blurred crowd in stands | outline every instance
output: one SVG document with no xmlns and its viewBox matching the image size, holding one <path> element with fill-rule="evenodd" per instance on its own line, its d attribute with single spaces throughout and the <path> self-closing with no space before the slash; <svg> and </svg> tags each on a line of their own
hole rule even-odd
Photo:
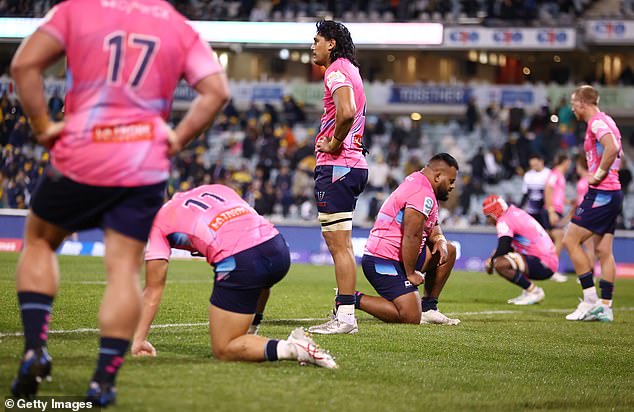
<svg viewBox="0 0 634 412">
<path fill-rule="evenodd" d="M 559 23 L 572 22 L 574 18 L 583 14 L 596 0 L 336 0 L 321 1 L 313 0 L 273 0 L 269 1 L 253 0 L 232 1 L 216 0 L 168 0 L 182 13 L 192 20 L 216 20 L 293 21 L 304 18 L 309 19 L 330 16 L 347 21 L 387 21 L 442 20 L 447 21 L 478 18 L 481 23 L 495 25 L 499 21 L 516 21 L 526 24 L 555 20 Z M 49 8 L 61 0 L 0 0 L 0 16 L 43 16 Z M 626 10 L 631 7 L 629 0 L 624 0 L 622 8 Z"/>
<path fill-rule="evenodd" d="M 574 157 L 579 154 L 585 126 L 576 122 L 566 99 L 548 103 L 535 113 L 526 113 L 522 107 L 505 107 L 492 104 L 482 111 L 472 98 L 467 105 L 463 121 L 439 122 L 414 121 L 408 116 L 368 115 L 364 138 L 365 145 L 371 149 L 368 158 L 370 170 L 368 187 L 360 200 L 357 217 L 363 223 L 372 221 L 383 201 L 405 176 L 423 166 L 423 162 L 436 152 L 447 151 L 456 157 L 462 166 L 456 192 L 445 205 L 445 219 L 451 224 L 462 226 L 480 223 L 482 219 L 478 205 L 482 196 L 493 190 L 503 194 L 506 186 L 510 198 L 517 192 L 516 202 L 521 196 L 518 185 L 529 166 L 529 156 L 534 153 L 542 155 L 548 166 L 556 154 L 563 151 Z M 316 215 L 313 195 L 314 143 L 318 119 L 316 115 L 307 115 L 301 104 L 288 95 L 281 106 L 251 104 L 247 110 L 240 111 L 230 102 L 212 128 L 174 159 L 167 196 L 203 184 L 220 183 L 232 186 L 260 213 L 284 218 L 313 220 Z M 18 102 L 4 94 L 0 98 L 0 208 L 27 208 L 37 179 L 48 163 L 48 152 L 36 144 Z M 55 93 L 49 100 L 49 110 L 54 119 L 63 117 L 63 100 Z M 629 188 L 631 174 L 625 165 L 623 172 L 624 191 Z M 571 187 L 576 178 L 572 167 L 567 177 Z M 624 136 L 624 145 L 634 146 L 633 137 Z M 630 228 L 631 222 L 627 219 L 622 226 Z"/>
</svg>

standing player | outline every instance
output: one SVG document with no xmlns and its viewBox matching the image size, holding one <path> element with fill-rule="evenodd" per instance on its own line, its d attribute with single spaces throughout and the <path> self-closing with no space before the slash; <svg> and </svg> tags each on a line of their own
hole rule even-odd
<svg viewBox="0 0 634 412">
<path fill-rule="evenodd" d="M 623 199 L 618 173 L 620 165 L 621 145 L 621 134 L 613 119 L 598 109 L 599 94 L 593 87 L 585 85 L 577 88 L 571 96 L 572 109 L 577 119 L 587 122 L 587 129 L 584 144 L 589 174 L 588 182 L 589 188 L 584 200 L 576 210 L 564 238 L 564 244 L 569 254 L 583 290 L 584 299 L 580 303 L 575 311 L 565 317 L 569 320 L 590 320 L 613 321 L 612 301 L 616 269 L 612 246 L 617 218 L 621 211 Z M 596 256 L 600 262 L 602 277 L 599 283 L 601 291 L 601 301 L 597 296 L 593 276 L 593 262 L 583 250 L 582 245 L 589 238 L 593 239 Z"/>
<path fill-rule="evenodd" d="M 438 212 L 438 200 L 446 201 L 450 192 L 454 189 L 456 176 L 459 168 L 457 161 L 450 154 L 442 153 L 432 157 L 424 168 L 406 177 L 404 182 L 390 195 L 381 208 L 366 244 L 366 251 L 362 259 L 362 266 L 365 276 L 381 297 L 368 296 L 357 292 L 357 306 L 362 310 L 386 322 L 409 323 L 428 323 L 456 325 L 461 321 L 448 318 L 437 309 L 438 297 L 455 263 L 456 251 L 454 246 L 448 244 L 437 222 Z M 425 293 L 421 303 L 417 287 L 425 282 Z M 427 252 L 427 242 L 431 243 L 431 253 Z"/>
<path fill-rule="evenodd" d="M 566 186 L 565 174 L 570 166 L 570 159 L 564 152 L 556 156 L 554 165 L 548 178 L 544 191 L 544 206 L 547 211 L 547 216 L 550 228 L 549 233 L 555 245 L 557 256 L 560 256 L 563 246 L 563 238 L 564 232 L 563 228 L 564 218 L 564 210 L 566 202 L 565 194 Z M 558 282 L 564 282 L 567 280 L 566 276 L 557 272 L 550 278 Z"/>
<path fill-rule="evenodd" d="M 68 0 L 51 9 L 40 28 L 22 43 L 12 62 L 11 69 L 21 103 L 39 143 L 51 149 L 52 163 L 40 181 L 31 202 L 31 211 L 26 220 L 24 249 L 17 266 L 17 289 L 25 336 L 25 351 L 11 392 L 16 396 L 29 397 L 36 393 L 39 381 L 50 374 L 51 359 L 47 352 L 47 333 L 53 299 L 58 290 L 59 274 L 55 252 L 65 237 L 76 231 L 97 227 L 104 227 L 105 261 L 108 282 L 99 313 L 101 341 L 97 366 L 89 386 L 88 399 L 99 405 L 106 405 L 115 401 L 115 379 L 139 319 L 142 301 L 138 280 L 143 251 L 155 214 L 162 206 L 169 165 L 168 154 L 177 152 L 210 124 L 229 96 L 226 78 L 211 49 L 167 2 L 156 0 L 137 0 L 136 7 L 121 8 L 119 3 L 94 0 Z M 43 70 L 65 54 L 68 66 L 65 123 L 50 123 L 43 92 L 42 76 Z M 174 89 L 183 76 L 199 93 L 186 115 L 172 132 L 165 123 L 170 111 Z"/>
<path fill-rule="evenodd" d="M 483 213 L 496 223 L 498 245 L 492 256 L 485 261 L 485 269 L 490 275 L 494 269 L 503 277 L 523 289 L 522 294 L 515 298 L 508 300 L 508 303 L 518 305 L 529 305 L 537 303 L 544 299 L 545 295 L 543 289 L 536 286 L 531 280 L 543 280 L 551 277 L 558 267 L 558 257 L 556 253 L 554 244 L 542 226 L 532 217 L 527 212 L 512 205 L 508 206 L 504 200 L 496 195 L 490 195 L 483 202 Z"/>
<path fill-rule="evenodd" d="M 294 329 L 287 340 L 275 340 L 247 333 L 253 321 L 261 291 L 266 291 L 285 276 L 290 266 L 290 254 L 285 240 L 273 225 L 261 216 L 231 189 L 222 185 L 206 185 L 183 193 L 177 193 L 158 213 L 151 231 L 149 245 L 146 251 L 146 282 L 142 315 L 132 349 L 133 355 L 155 355 L 156 351 L 146 339 L 151 324 L 157 311 L 165 285 L 171 248 L 183 249 L 202 255 L 215 270 L 214 288 L 210 299 L 209 316 L 210 334 L 213 354 L 217 359 L 231 361 L 297 360 L 328 368 L 337 368 L 336 363 L 328 353 L 317 346 L 301 328 Z"/>
<path fill-rule="evenodd" d="M 589 177 L 587 165 L 587 161 L 584 154 L 578 156 L 576 164 L 576 172 L 578 176 L 578 179 L 576 187 L 576 198 L 572 208 L 569 214 L 568 220 L 572 219 L 576 210 L 582 203 L 586 194 L 587 194 L 589 187 L 588 181 Z M 589 237 L 583 244 L 583 247 L 593 268 L 595 264 L 596 260 L 594 249 L 593 237 Z M 594 273 L 595 277 L 600 276 L 600 273 Z"/>
<path fill-rule="evenodd" d="M 325 67 L 324 113 L 322 117 L 320 131 L 316 138 L 317 161 L 315 171 L 315 193 L 323 237 L 333 258 L 338 292 L 335 302 L 336 310 L 334 318 L 323 324 L 309 328 L 310 332 L 325 334 L 356 333 L 358 328 L 354 313 L 356 278 L 356 267 L 352 244 L 352 217 L 358 196 L 364 190 L 368 176 L 368 166 L 363 154 L 362 136 L 364 131 L 366 98 L 355 55 L 355 48 L 348 30 L 343 24 L 332 21 L 320 21 L 311 47 L 314 63 Z"/>
<path fill-rule="evenodd" d="M 537 154 L 532 154 L 529 159 L 530 170 L 526 172 L 523 178 L 523 185 L 522 190 L 524 194 L 521 203 L 525 210 L 546 229 L 550 230 L 550 223 L 548 219 L 546 211 L 544 209 L 544 192 L 547 180 L 550 174 L 550 169 L 545 167 L 543 157 Z"/>
</svg>

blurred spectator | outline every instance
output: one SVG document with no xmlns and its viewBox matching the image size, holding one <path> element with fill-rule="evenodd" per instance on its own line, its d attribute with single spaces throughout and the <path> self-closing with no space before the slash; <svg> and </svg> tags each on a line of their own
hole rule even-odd
<svg viewBox="0 0 634 412">
<path fill-rule="evenodd" d="M 292 188 L 293 182 L 293 176 L 288 165 L 287 164 L 283 164 L 280 169 L 279 173 L 276 178 L 275 185 L 277 192 L 277 200 L 282 207 L 282 215 L 286 218 L 289 214 L 291 205 L 294 203 Z"/>
<path fill-rule="evenodd" d="M 466 128 L 467 132 L 473 132 L 476 126 L 479 122 L 479 114 L 478 109 L 476 103 L 476 99 L 474 96 L 470 96 L 467 104 L 465 116 L 466 120 Z"/>
<path fill-rule="evenodd" d="M 619 84 L 624 85 L 630 85 L 634 84 L 634 73 L 629 65 L 623 69 L 618 79 Z"/>
<path fill-rule="evenodd" d="M 512 133 L 509 137 L 509 141 L 503 145 L 502 152 L 502 165 L 504 168 L 504 177 L 509 178 L 516 174 L 523 175 L 524 171 L 528 169 L 528 158 L 530 151 L 530 144 L 526 138 L 518 133 Z"/>
<path fill-rule="evenodd" d="M 61 98 L 57 89 L 55 89 L 52 96 L 49 98 L 48 105 L 49 113 L 52 120 L 58 121 L 62 119 L 63 115 L 62 111 L 64 106 L 64 102 L 62 98 Z"/>
</svg>

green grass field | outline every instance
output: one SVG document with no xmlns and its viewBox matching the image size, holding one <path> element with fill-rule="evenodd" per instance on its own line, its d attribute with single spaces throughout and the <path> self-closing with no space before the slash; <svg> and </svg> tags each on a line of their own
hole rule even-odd
<svg viewBox="0 0 634 412">
<path fill-rule="evenodd" d="M 542 282 L 547 300 L 533 307 L 514 307 L 505 302 L 519 293 L 519 289 L 498 277 L 477 273 L 457 272 L 452 275 L 440 300 L 440 310 L 463 320 L 458 327 L 398 325 L 385 324 L 359 312 L 359 335 L 315 336 L 315 340 L 334 354 L 341 368 L 334 370 L 299 366 L 293 362 L 251 364 L 218 362 L 211 357 L 206 323 L 208 299 L 212 286 L 209 266 L 199 261 L 176 261 L 171 264 L 166 291 L 155 325 L 174 325 L 153 330 L 149 338 L 158 350 L 158 358 L 128 358 L 118 377 L 118 410 L 127 411 L 334 411 L 591 410 L 634 410 L 634 280 L 618 280 L 615 290 L 615 320 L 612 324 L 569 322 L 563 316 L 574 308 L 581 288 L 571 279 L 565 284 Z M 49 347 L 54 360 L 53 382 L 41 384 L 40 395 L 83 395 L 93 370 L 98 346 L 98 332 L 72 330 L 96 328 L 96 315 L 105 280 L 101 259 L 85 257 L 60 257 L 61 291 L 55 302 L 51 330 L 64 332 L 50 334 Z M 260 334 L 284 339 L 294 327 L 319 323 L 306 318 L 324 318 L 330 308 L 334 283 L 333 268 L 294 264 L 289 275 L 273 289 Z M 0 253 L 0 388 L 7 396 L 22 348 L 21 326 L 14 288 L 14 272 L 18 254 Z M 358 288 L 364 292 L 373 292 L 361 273 Z"/>
</svg>

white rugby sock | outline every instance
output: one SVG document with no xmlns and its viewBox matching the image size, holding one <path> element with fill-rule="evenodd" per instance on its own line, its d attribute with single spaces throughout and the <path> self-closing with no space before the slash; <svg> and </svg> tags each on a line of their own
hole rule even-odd
<svg viewBox="0 0 634 412">
<path fill-rule="evenodd" d="M 584 301 L 588 303 L 593 303 L 591 304 L 597 303 L 598 299 L 596 289 L 594 286 L 589 288 L 583 289 Z"/>
<path fill-rule="evenodd" d="M 297 359 L 297 350 L 294 344 L 290 343 L 285 340 L 279 340 L 277 344 L 277 352 L 278 360 L 290 360 Z"/>
<path fill-rule="evenodd" d="M 355 324 L 355 318 L 354 313 L 355 309 L 354 305 L 339 305 L 337 309 L 337 318 L 340 322 L 344 322 L 348 324 Z"/>
</svg>

